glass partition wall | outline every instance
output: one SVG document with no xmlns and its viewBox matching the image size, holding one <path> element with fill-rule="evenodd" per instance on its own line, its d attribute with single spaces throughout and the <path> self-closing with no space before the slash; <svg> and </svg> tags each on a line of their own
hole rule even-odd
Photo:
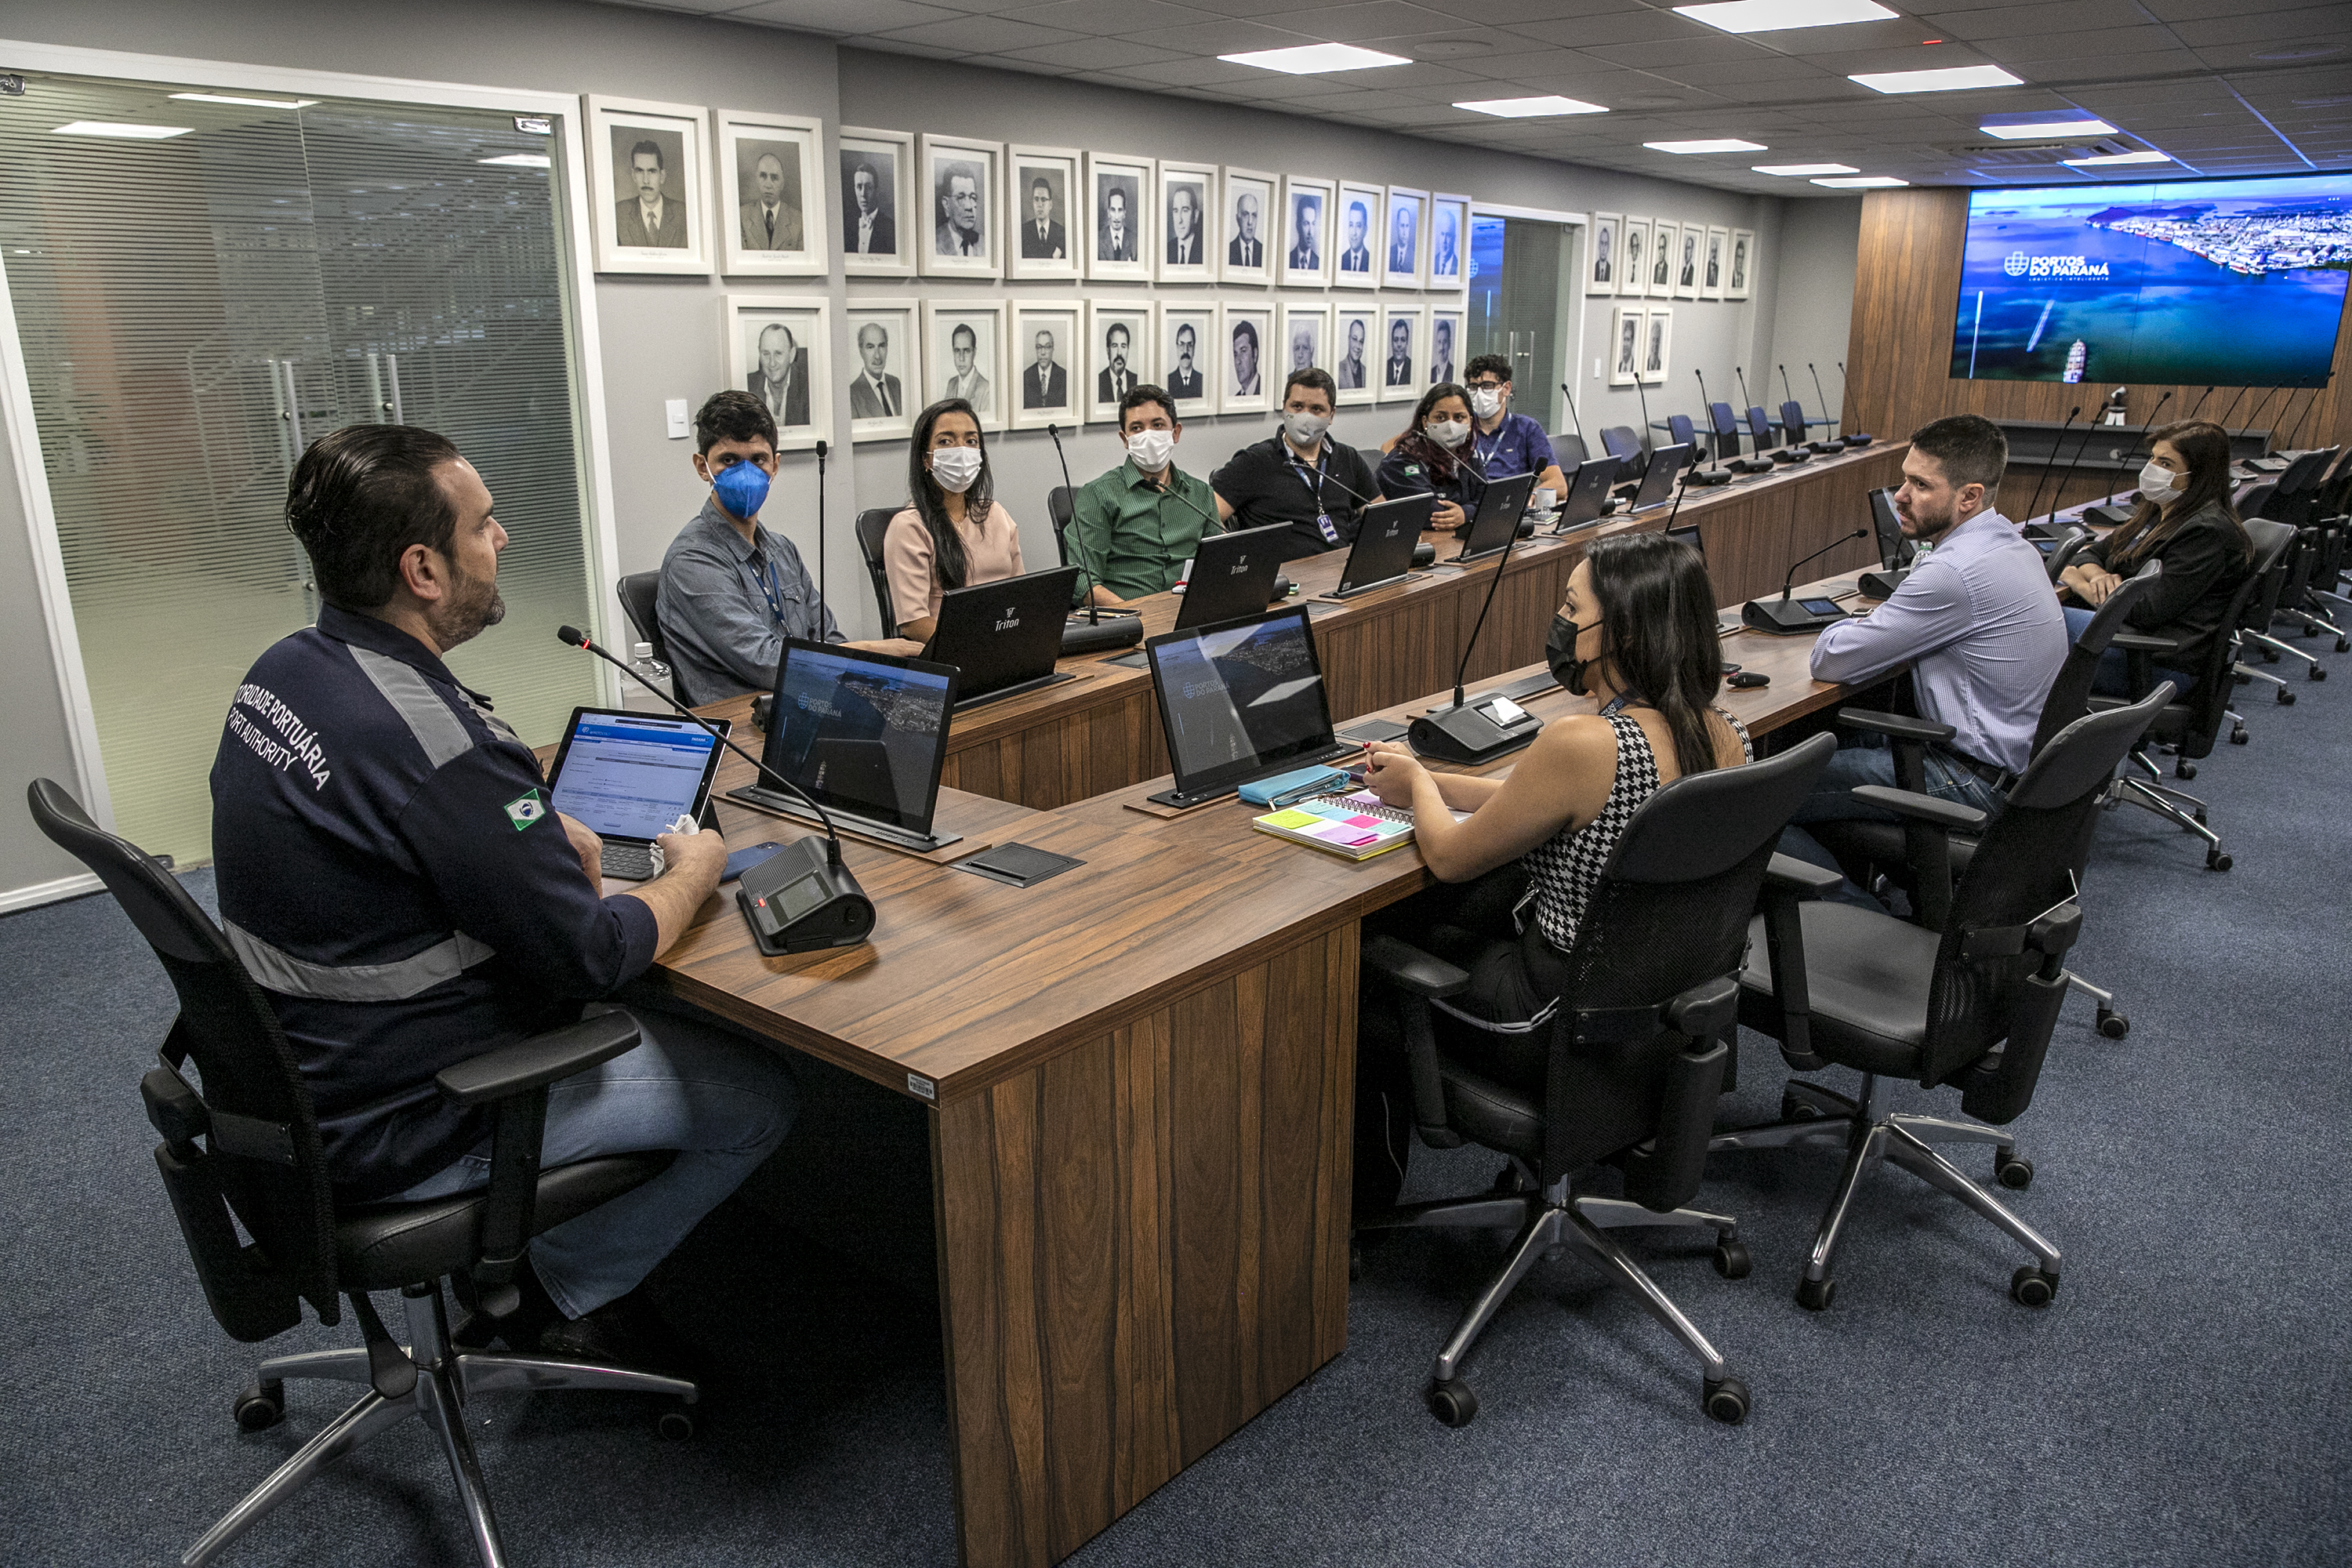
<svg viewBox="0 0 2352 1568">
<path fill-rule="evenodd" d="M 509 619 L 452 655 L 450 667 L 534 743 L 553 740 L 574 703 L 594 701 L 594 671 L 545 634 L 561 621 L 588 624 L 592 594 L 551 135 L 520 131 L 512 114 L 32 76 L 22 97 L 0 98 L 0 243 L 110 802 L 119 832 L 184 864 L 210 854 L 208 775 L 231 691 L 262 648 L 314 620 L 320 603 L 303 553 L 282 521 L 287 479 L 305 443 L 352 422 L 410 422 L 446 434 L 484 476 L 512 540 L 500 566 Z"/>
<path fill-rule="evenodd" d="M 1468 354 L 1497 353 L 1508 357 L 1513 366 L 1513 407 L 1555 433 L 1571 427 L 1559 389 L 1566 353 L 1562 325 L 1573 319 L 1574 275 L 1569 232 L 1559 222 L 1508 217 L 1473 212 L 1467 331 Z"/>
</svg>

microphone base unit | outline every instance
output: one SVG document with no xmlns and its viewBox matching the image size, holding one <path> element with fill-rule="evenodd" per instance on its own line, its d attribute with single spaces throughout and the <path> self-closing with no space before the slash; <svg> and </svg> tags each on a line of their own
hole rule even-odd
<svg viewBox="0 0 2352 1568">
<path fill-rule="evenodd" d="M 2108 504 L 2089 508 L 2082 515 L 2086 523 L 2096 521 L 2111 526 L 2119 526 L 2127 521 L 2133 514 L 2133 509 L 2119 505 Z"/>
<path fill-rule="evenodd" d="M 1688 482 L 1695 483 L 1706 488 L 1729 484 L 1737 477 L 1730 469 L 1722 468 L 1696 469 L 1691 472 Z"/>
<path fill-rule="evenodd" d="M 1909 574 L 1910 568 L 1867 571 L 1856 579 L 1859 592 L 1865 596 L 1883 600 L 1891 598 Z"/>
<path fill-rule="evenodd" d="M 1133 647 L 1143 636 L 1142 617 L 1131 612 L 1106 612 L 1097 623 L 1080 618 L 1066 622 L 1060 650 L 1065 657 Z"/>
<path fill-rule="evenodd" d="M 1805 444 L 1805 449 L 1818 455 L 1832 455 L 1840 453 L 1846 449 L 1843 443 L 1834 441 L 1811 441 Z"/>
<path fill-rule="evenodd" d="M 1770 472 L 1774 466 L 1769 459 L 1741 458 L 1731 459 L 1726 466 L 1734 475 L 1748 475 Z"/>
<path fill-rule="evenodd" d="M 767 957 L 859 945 L 869 940 L 875 922 L 874 906 L 847 868 L 832 866 L 821 838 L 804 837 L 744 871 L 738 882 L 737 901 L 760 950 Z"/>
<path fill-rule="evenodd" d="M 1773 451 L 1770 455 L 1771 460 L 1777 464 L 1794 465 L 1811 460 L 1811 452 L 1800 447 L 1785 447 Z"/>
<path fill-rule="evenodd" d="M 1468 705 L 1442 708 L 1410 720 L 1407 740 L 1416 754 L 1454 763 L 1481 763 L 1507 755 L 1528 746 L 1543 728 L 1541 721 L 1528 715 L 1508 725 L 1498 722 L 1485 708 Z"/>
<path fill-rule="evenodd" d="M 1773 597 L 1748 601 L 1742 608 L 1742 622 L 1751 629 L 1773 635 L 1790 636 L 1815 633 L 1841 619 L 1848 618 L 1847 612 L 1825 597 Z"/>
<path fill-rule="evenodd" d="M 1854 433 L 1846 435 L 1842 437 L 1843 445 L 1850 448 L 1858 448 L 1867 447 L 1874 441 L 1874 436 L 1868 433 Z"/>
</svg>

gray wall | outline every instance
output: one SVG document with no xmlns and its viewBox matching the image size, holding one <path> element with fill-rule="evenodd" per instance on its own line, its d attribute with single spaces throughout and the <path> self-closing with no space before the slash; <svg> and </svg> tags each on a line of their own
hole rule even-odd
<svg viewBox="0 0 2352 1568">
<path fill-rule="evenodd" d="M 120 0 L 103 8 L 0 0 L 0 37 L 179 58 L 796 112 L 849 123 L 1085 147 L 1464 192 L 1483 202 L 1569 212 L 1609 210 L 1757 229 L 1762 285 L 1746 304 L 1693 302 L 1677 309 L 1674 392 L 1695 365 L 1728 384 L 1732 365 L 1843 358 L 1858 219 L 1856 204 L 1738 196 L 1676 183 L 1495 154 L 1311 120 L 903 57 L 839 49 L 826 40 L 677 15 L 554 0 L 413 0 L 395 7 L 322 6 L 283 0 Z M 719 279 L 603 278 L 596 288 L 620 568 L 649 570 L 702 496 L 688 462 L 691 444 L 663 436 L 664 399 L 698 400 L 723 384 Z M 12 486 L 0 485 L 0 650 L 11 677 L 0 702 L 20 781 L 37 772 L 71 778 L 64 723 Z M 851 636 L 881 632 L 848 528 L 856 509 L 904 500 L 904 448 L 876 442 L 835 463 L 827 508 L 830 598 Z M 1060 476 L 1044 433 L 1017 432 L 992 439 L 1000 495 L 1024 524 L 1024 552 L 1033 565 L 1055 559 L 1042 498 Z M 1149 297 L 1149 286 L 858 279 L 857 295 Z M 1585 426 L 1640 423 L 1637 399 L 1591 380 L 1591 362 L 1608 334 L 1609 301 L 1591 301 L 1576 395 Z M 72 870 L 12 811 L 0 819 L 0 895 Z M 814 559 L 814 459 L 793 454 L 765 514 Z M 1265 416 L 1199 420 L 1187 429 L 1180 461 L 1203 472 L 1272 427 Z M 1340 412 L 1339 438 L 1372 447 L 1402 424 L 1405 411 L 1392 405 Z M 1079 483 L 1121 458 L 1108 426 L 1092 426 L 1068 443 Z M 761 281 L 761 291 L 847 297 L 843 279 Z M 836 310 L 833 363 L 850 363 L 846 331 Z M 1695 387 L 1673 410 L 1696 407 Z"/>
</svg>

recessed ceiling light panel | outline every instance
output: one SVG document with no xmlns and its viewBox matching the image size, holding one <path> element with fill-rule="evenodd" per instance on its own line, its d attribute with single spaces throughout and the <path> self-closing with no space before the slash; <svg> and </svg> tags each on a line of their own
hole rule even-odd
<svg viewBox="0 0 2352 1568">
<path fill-rule="evenodd" d="M 1220 60 L 1294 75 L 1318 74 L 1346 70 L 1398 66 L 1413 63 L 1406 58 L 1348 44 L 1325 43 L 1219 56 Z"/>
<path fill-rule="evenodd" d="M 1766 145 L 1738 139 L 1721 138 L 1644 142 L 1643 146 L 1649 149 L 1675 154 L 1696 154 L 1739 152 L 1767 151 Z"/>
<path fill-rule="evenodd" d="M 1675 6 L 1676 13 L 1728 33 L 1742 34 L 1847 24 L 1895 18 L 1897 13 L 1870 0 L 1723 0 L 1717 3 Z"/>
<path fill-rule="evenodd" d="M 2004 141 L 2040 140 L 2074 136 L 2091 137 L 2116 134 L 2116 127 L 2093 117 L 2058 120 L 2045 120 L 2019 123 L 1984 123 L 1979 126 L 1980 132 Z"/>
<path fill-rule="evenodd" d="M 1859 176 L 1853 177 L 1814 178 L 1811 183 L 1826 187 L 1841 189 L 1863 189 L 1908 186 L 1908 181 L 1889 176 Z"/>
<path fill-rule="evenodd" d="M 1957 90 L 2022 85 L 2021 79 L 1996 65 L 1979 66 L 1911 71 L 1864 73 L 1850 75 L 1849 79 L 1880 93 L 1893 94 Z"/>
<path fill-rule="evenodd" d="M 2155 150 L 2142 150 L 2116 154 L 2097 155 L 2076 159 L 2061 160 L 2065 165 L 2080 167 L 2095 167 L 2156 163 L 2168 163 L 2174 161 L 2168 155 Z"/>
<path fill-rule="evenodd" d="M 77 121 L 53 128 L 52 134 L 91 136 L 139 140 L 163 140 L 191 133 L 194 128 L 115 122 Z"/>
<path fill-rule="evenodd" d="M 1838 174 L 1853 174 L 1861 173 L 1856 167 L 1834 163 L 1818 163 L 1750 166 L 1754 172 L 1778 176 L 1807 176 Z"/>
<path fill-rule="evenodd" d="M 1605 107 L 1557 95 L 1457 102 L 1452 107 L 1502 118 L 1513 119 L 1609 112 Z"/>
</svg>

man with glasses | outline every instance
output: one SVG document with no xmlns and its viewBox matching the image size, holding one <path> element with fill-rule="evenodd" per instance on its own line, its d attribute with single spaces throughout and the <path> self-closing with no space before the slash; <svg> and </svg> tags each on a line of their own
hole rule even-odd
<svg viewBox="0 0 2352 1568">
<path fill-rule="evenodd" d="M 1549 489 L 1556 497 L 1565 493 L 1566 484 L 1541 424 L 1532 418 L 1508 411 L 1512 391 L 1509 362 L 1504 355 L 1484 354 L 1469 360 L 1464 382 L 1471 393 L 1472 432 L 1470 437 L 1471 455 L 1480 472 L 1491 479 L 1530 472 L 1538 475 L 1536 489 Z"/>
</svg>

